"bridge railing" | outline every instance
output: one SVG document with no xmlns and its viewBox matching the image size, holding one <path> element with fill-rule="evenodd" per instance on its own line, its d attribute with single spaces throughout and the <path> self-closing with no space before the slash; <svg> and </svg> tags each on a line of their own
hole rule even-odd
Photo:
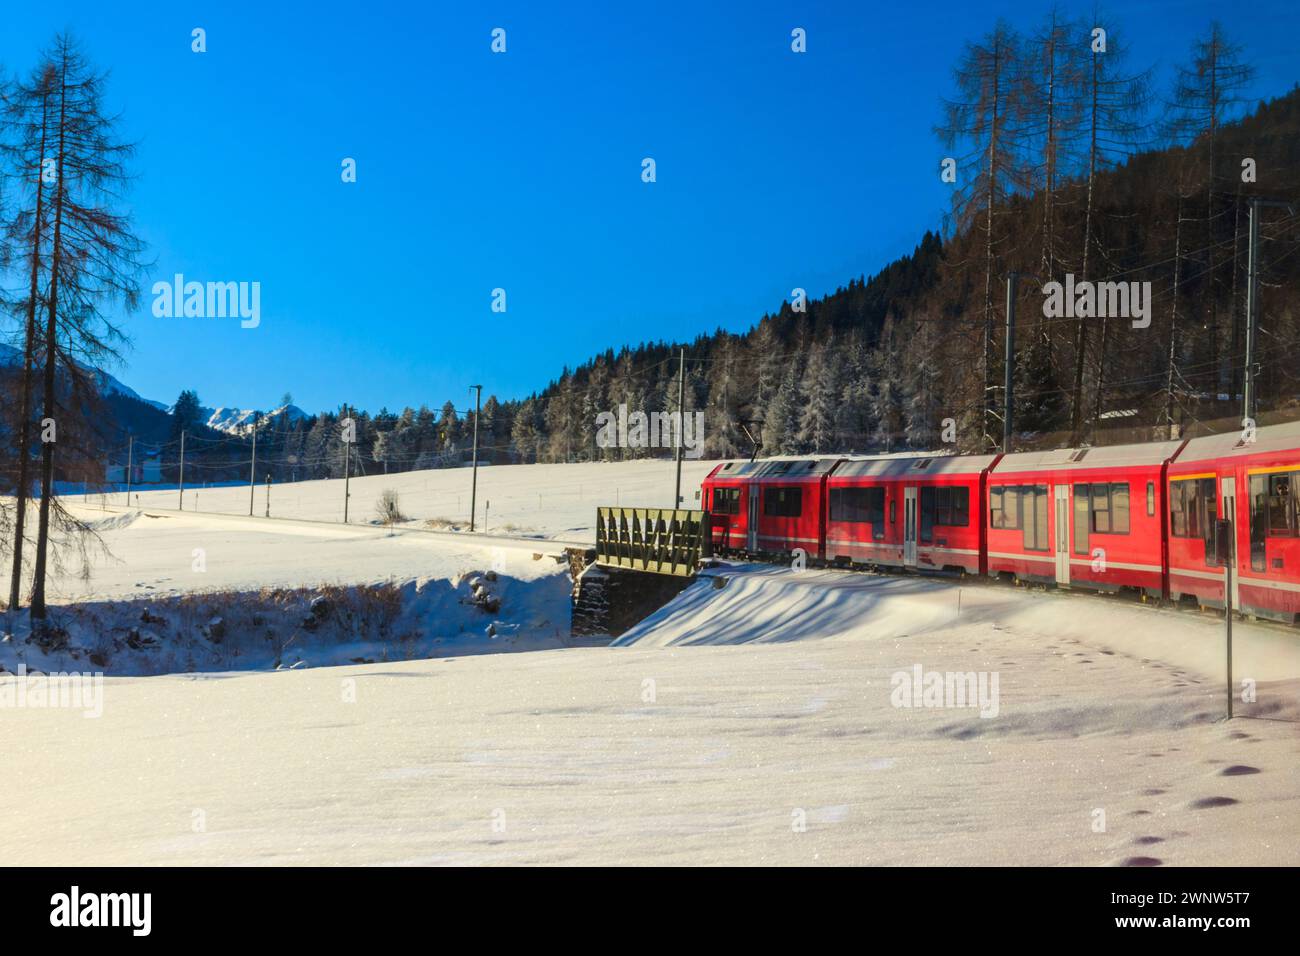
<svg viewBox="0 0 1300 956">
<path fill-rule="evenodd" d="M 596 535 L 597 564 L 663 574 L 690 576 L 696 572 L 702 559 L 712 556 L 707 513 L 695 510 L 598 507 L 597 512 Z"/>
</svg>

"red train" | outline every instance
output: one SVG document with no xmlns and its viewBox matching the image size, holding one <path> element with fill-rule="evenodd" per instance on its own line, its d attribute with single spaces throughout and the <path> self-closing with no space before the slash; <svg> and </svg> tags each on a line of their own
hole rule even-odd
<svg viewBox="0 0 1300 956">
<path fill-rule="evenodd" d="M 714 552 L 789 559 L 797 548 L 818 563 L 968 573 L 1103 591 L 1127 590 L 1161 600 L 1191 598 L 1206 606 L 1223 607 L 1224 569 L 1216 563 L 1215 519 L 1231 518 L 1235 534 L 1234 606 L 1250 614 L 1295 624 L 1300 613 L 1300 522 L 1292 481 L 1300 475 L 1300 422 L 1237 433 L 1170 442 L 981 456 L 903 455 L 784 458 L 719 464 L 702 483 L 702 507 L 709 513 Z"/>
</svg>

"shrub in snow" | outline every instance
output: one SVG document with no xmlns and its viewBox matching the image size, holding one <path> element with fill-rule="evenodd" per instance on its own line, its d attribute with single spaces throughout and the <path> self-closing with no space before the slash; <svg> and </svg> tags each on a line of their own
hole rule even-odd
<svg viewBox="0 0 1300 956">
<path fill-rule="evenodd" d="M 406 516 L 401 512 L 398 492 L 394 489 L 389 488 L 384 490 L 377 501 L 375 508 L 377 517 L 380 523 L 391 529 L 394 524 L 406 521 Z"/>
</svg>

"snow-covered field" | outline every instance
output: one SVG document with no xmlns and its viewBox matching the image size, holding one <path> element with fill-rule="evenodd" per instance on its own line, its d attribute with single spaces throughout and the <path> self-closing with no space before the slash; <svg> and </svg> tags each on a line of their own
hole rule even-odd
<svg viewBox="0 0 1300 956">
<path fill-rule="evenodd" d="M 594 519 L 597 506 L 672 507 L 677 465 L 668 459 L 623 462 L 486 466 L 478 468 L 477 529 L 513 535 L 594 541 Z M 361 525 L 375 520 L 375 503 L 387 488 L 398 491 L 402 512 L 419 525 L 432 518 L 468 524 L 471 493 L 471 469 L 453 468 L 351 478 L 349 521 Z M 343 520 L 344 484 L 341 480 L 320 480 L 271 486 L 271 516 L 338 522 Z M 208 514 L 249 515 L 249 488 L 245 485 L 208 488 L 188 486 L 184 496 L 184 509 Z M 695 496 L 701 482 L 718 462 L 684 460 L 682 470 L 683 507 L 697 507 Z M 131 503 L 145 509 L 176 510 L 181 496 L 174 490 L 132 492 Z M 257 485 L 253 498 L 255 515 L 266 514 L 266 485 Z M 126 492 L 102 496 L 109 504 L 125 506 Z M 94 505 L 101 496 L 91 494 L 88 501 Z"/>
<path fill-rule="evenodd" d="M 1297 642 L 1281 630 L 1243 625 L 1238 631 L 1238 674 L 1258 679 L 1258 702 L 1240 710 L 1270 718 L 1224 721 L 1218 628 L 1210 619 L 1086 597 L 981 586 L 956 585 L 838 573 L 723 570 L 724 588 L 702 581 L 618 646 L 274 672 L 108 679 L 98 720 L 72 710 L 29 709 L 2 711 L 8 744 L 0 755 L 0 814 L 31 836 L 6 844 L 7 862 L 81 864 L 732 863 L 879 864 L 1300 864 L 1300 751 Z M 894 707 L 896 673 L 929 670 L 998 673 L 996 717 L 966 707 Z"/>
<path fill-rule="evenodd" d="M 1235 674 L 1255 691 L 1225 723 L 1222 623 L 1214 615 L 1152 609 L 1129 600 L 917 578 L 729 565 L 711 571 L 611 647 L 564 647 L 554 619 L 567 613 L 568 582 L 555 539 L 584 538 L 608 484 L 587 476 L 609 468 L 625 504 L 652 504 L 633 482 L 671 498 L 672 472 L 659 462 L 629 465 L 557 466 L 528 490 L 551 501 L 529 527 L 548 542 L 157 511 L 88 510 L 115 556 L 89 579 L 58 581 L 59 614 L 74 616 L 89 608 L 127 610 L 160 640 L 105 676 L 96 707 L 1 706 L 0 814 L 28 836 L 6 842 L 5 861 L 16 864 L 793 863 L 824 864 L 1300 864 L 1300 632 L 1243 622 L 1236 627 Z M 275 654 L 248 654 L 219 669 L 204 658 L 193 672 L 144 677 L 147 656 L 172 647 L 184 622 L 168 609 L 196 608 L 195 627 L 211 624 L 205 595 L 244 594 L 254 604 L 273 588 L 306 590 L 280 602 L 301 619 L 314 589 L 332 602 L 317 631 Z M 403 609 L 385 637 L 349 641 L 349 595 L 372 583 L 398 589 Z M 84 658 L 31 659 L 30 645 L 0 644 L 0 663 L 92 670 Z M 474 602 L 474 581 L 500 599 L 495 612 Z M 402 491 L 404 508 L 414 512 L 414 485 Z M 583 500 L 561 497 L 577 480 Z"/>
</svg>

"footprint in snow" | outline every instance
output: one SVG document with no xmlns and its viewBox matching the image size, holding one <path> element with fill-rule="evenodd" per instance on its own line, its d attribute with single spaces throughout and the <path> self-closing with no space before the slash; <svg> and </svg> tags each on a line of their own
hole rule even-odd
<svg viewBox="0 0 1300 956">
<path fill-rule="evenodd" d="M 1231 776 L 1250 775 L 1257 774 L 1261 772 L 1258 768 L 1246 765 L 1233 765 L 1224 768 L 1218 772 L 1220 776 Z"/>
<path fill-rule="evenodd" d="M 1164 838 L 1152 835 L 1136 837 L 1133 842 L 1138 845 L 1152 845 L 1164 842 Z"/>
<path fill-rule="evenodd" d="M 1120 865 L 1127 867 L 1152 867 L 1162 865 L 1163 861 L 1157 858 L 1144 856 L 1134 856 L 1124 860 Z"/>
<path fill-rule="evenodd" d="M 1219 796 L 1215 796 L 1197 799 L 1188 806 L 1192 809 L 1202 809 L 1223 807 L 1237 804 L 1240 802 L 1234 798 Z"/>
</svg>

